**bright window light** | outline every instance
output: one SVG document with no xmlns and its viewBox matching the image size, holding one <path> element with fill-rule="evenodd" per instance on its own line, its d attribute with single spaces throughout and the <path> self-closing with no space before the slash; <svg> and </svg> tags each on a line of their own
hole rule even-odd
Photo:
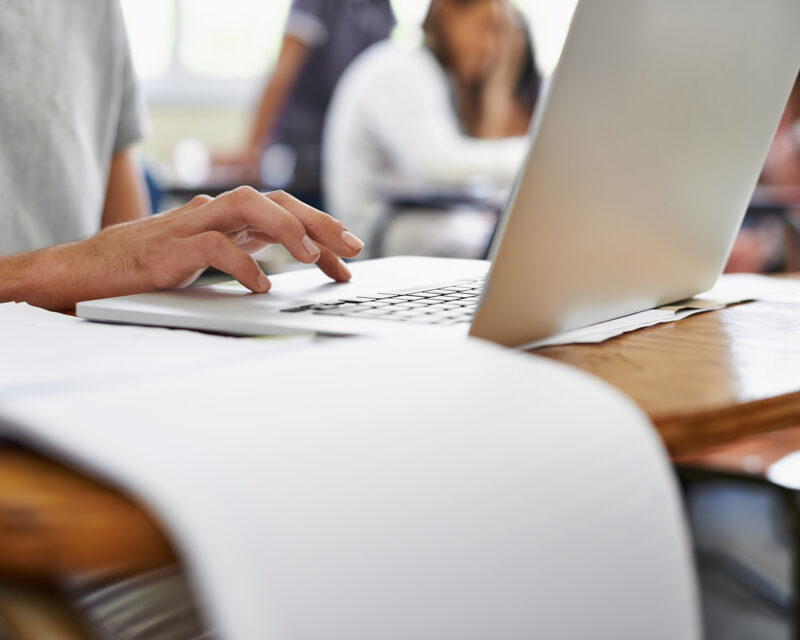
<svg viewBox="0 0 800 640">
<path fill-rule="evenodd" d="M 264 0 L 256 3 L 251 0 L 225 0 L 223 11 L 218 0 L 182 0 L 180 7 L 181 23 L 179 27 L 179 57 L 181 65 L 188 73 L 220 78 L 250 78 L 263 74 L 276 59 L 280 46 L 289 5 L 288 0 Z"/>
<path fill-rule="evenodd" d="M 134 64 L 139 76 L 146 80 L 164 77 L 170 73 L 176 33 L 176 8 L 174 0 L 123 0 L 122 6 L 132 51 Z"/>
<path fill-rule="evenodd" d="M 194 99 L 223 94 L 225 89 L 214 83 L 238 83 L 238 87 L 258 84 L 274 63 L 280 48 L 283 30 L 291 0 L 225 0 L 224 4 L 216 0 L 121 0 L 131 43 L 135 67 L 141 78 L 147 83 L 156 83 L 162 89 L 172 86 L 171 96 L 192 87 Z M 557 62 L 577 0 L 513 0 L 526 14 L 533 30 L 539 64 L 543 73 L 549 74 Z M 397 40 L 408 43 L 419 41 L 421 24 L 427 11 L 429 0 L 391 0 L 398 19 L 398 28 L 392 36 Z"/>
</svg>

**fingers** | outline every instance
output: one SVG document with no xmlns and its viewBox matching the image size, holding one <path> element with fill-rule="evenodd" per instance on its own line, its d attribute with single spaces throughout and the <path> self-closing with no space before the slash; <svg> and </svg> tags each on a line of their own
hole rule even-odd
<svg viewBox="0 0 800 640">
<path fill-rule="evenodd" d="M 188 210 L 192 210 L 209 203 L 213 201 L 213 199 L 210 195 L 200 194 L 195 196 L 185 205 L 181 209 L 185 211 Z"/>
<path fill-rule="evenodd" d="M 322 246 L 328 248 L 336 255 L 347 258 L 352 258 L 358 255 L 364 247 L 364 243 L 346 229 L 345 225 L 340 221 L 302 202 L 284 191 L 276 191 L 264 195 L 268 199 L 276 203 L 293 215 L 301 222 L 311 237 Z"/>
<path fill-rule="evenodd" d="M 273 237 L 248 227 L 244 229 L 232 232 L 226 234 L 238 247 L 247 253 L 251 253 L 260 249 L 267 245 L 277 242 Z"/>
<path fill-rule="evenodd" d="M 236 246 L 232 240 L 222 233 L 215 231 L 209 231 L 196 235 L 190 239 L 196 259 L 207 265 L 229 274 L 253 292 L 264 293 L 270 289 L 271 284 L 253 258 Z"/>
<path fill-rule="evenodd" d="M 314 263 L 319 257 L 321 250 L 320 246 L 310 238 L 303 224 L 293 215 L 278 204 L 249 187 L 241 187 L 220 196 L 186 219 L 186 235 L 194 235 L 209 231 L 218 231 L 224 233 L 237 231 L 249 226 L 274 238 L 285 246 L 293 257 L 302 263 Z"/>
<path fill-rule="evenodd" d="M 246 254 L 272 242 L 281 242 L 294 258 L 303 263 L 318 263 L 319 268 L 335 281 L 345 282 L 351 278 L 350 271 L 338 257 L 356 257 L 365 244 L 348 231 L 342 222 L 298 200 L 285 192 L 262 194 L 248 187 L 241 187 L 212 200 L 205 197 L 197 198 L 182 209 L 182 213 L 198 210 L 181 222 L 183 226 L 183 235 L 201 238 L 200 244 L 203 249 L 214 252 L 215 259 L 233 260 L 232 255 L 237 255 L 239 262 L 226 267 L 210 263 L 216 268 L 226 271 L 252 290 L 259 291 L 258 277 L 260 270 Z M 223 247 L 220 238 L 224 238 L 228 244 Z M 247 256 L 248 262 L 241 262 L 241 256 Z M 236 274 L 231 271 L 234 266 L 240 270 Z M 231 247 L 239 254 L 230 254 Z"/>
<path fill-rule="evenodd" d="M 178 208 L 162 213 L 161 216 L 166 218 L 169 217 L 175 217 L 196 209 L 213 201 L 213 198 L 207 195 L 197 195 L 190 201 L 184 205 Z"/>
<path fill-rule="evenodd" d="M 348 282 L 351 278 L 351 273 L 345 265 L 334 253 L 327 249 L 323 248 L 320 258 L 316 263 L 318 268 L 335 281 L 340 282 Z"/>
</svg>

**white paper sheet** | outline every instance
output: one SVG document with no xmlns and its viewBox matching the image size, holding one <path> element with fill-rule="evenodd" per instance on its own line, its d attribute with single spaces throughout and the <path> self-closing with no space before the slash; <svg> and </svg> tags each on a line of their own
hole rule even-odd
<svg viewBox="0 0 800 640">
<path fill-rule="evenodd" d="M 781 303 L 800 303 L 800 280 L 752 274 L 723 274 L 712 289 L 686 301 L 661 307 L 572 331 L 563 333 L 520 347 L 525 350 L 549 346 L 571 344 L 597 344 L 626 333 L 658 324 L 678 321 L 695 314 L 722 309 L 733 304 L 757 300 Z"/>
<path fill-rule="evenodd" d="M 147 382 L 8 400 L 0 409 L 0 424 L 5 431 L 58 455 L 133 493 L 155 511 L 179 544 L 211 617 L 225 638 L 239 640 L 396 640 L 508 640 L 521 638 L 691 640 L 700 636 L 687 535 L 672 470 L 648 421 L 631 402 L 601 382 L 566 366 L 474 341 L 440 344 L 350 340 L 200 372 Z"/>
<path fill-rule="evenodd" d="M 659 324 L 675 322 L 699 313 L 719 310 L 733 304 L 745 301 L 748 297 L 732 290 L 728 292 L 712 290 L 695 298 L 630 315 L 571 331 L 562 333 L 519 347 L 520 351 L 550 346 L 572 344 L 598 344 L 615 337 L 634 331 Z"/>
<path fill-rule="evenodd" d="M 759 275 L 760 274 L 726 274 L 720 279 L 712 290 L 708 294 L 710 298 L 717 295 L 750 300 L 755 300 L 779 303 L 800 303 L 800 279 Z"/>
<path fill-rule="evenodd" d="M 224 364 L 262 358 L 266 351 L 272 352 L 311 344 L 308 337 L 265 340 L 247 340 L 206 335 L 194 332 L 143 327 L 99 324 L 43 310 L 26 304 L 0 303 L 0 403 L 25 395 L 39 395 L 72 389 L 93 388 L 149 379 L 159 379 L 182 372 L 205 370 Z"/>
</svg>

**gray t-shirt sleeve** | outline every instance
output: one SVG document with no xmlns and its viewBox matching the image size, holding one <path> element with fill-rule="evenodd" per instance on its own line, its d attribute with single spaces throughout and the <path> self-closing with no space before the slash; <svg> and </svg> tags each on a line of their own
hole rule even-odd
<svg viewBox="0 0 800 640">
<path fill-rule="evenodd" d="M 325 13 L 325 3 L 331 0 L 293 0 L 286 26 L 285 35 L 292 35 L 311 47 L 316 47 L 325 43 L 330 36 Z"/>
<path fill-rule="evenodd" d="M 128 37 L 119 3 L 115 0 L 113 3 L 112 20 L 115 35 L 114 41 L 120 49 L 121 59 L 121 82 L 122 90 L 116 134 L 114 144 L 114 153 L 121 152 L 143 138 L 148 133 L 149 127 L 144 101 L 140 86 L 133 67 Z"/>
</svg>

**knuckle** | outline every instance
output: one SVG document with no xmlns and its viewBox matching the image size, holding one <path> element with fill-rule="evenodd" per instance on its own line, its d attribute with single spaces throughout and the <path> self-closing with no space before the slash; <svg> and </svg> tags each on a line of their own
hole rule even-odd
<svg viewBox="0 0 800 640">
<path fill-rule="evenodd" d="M 190 202 L 191 205 L 196 206 L 200 206 L 206 204 L 214 200 L 211 196 L 204 194 L 199 194 L 194 196 Z"/>
<path fill-rule="evenodd" d="M 292 195 L 287 192 L 283 190 L 277 190 L 269 193 L 267 195 L 268 198 L 277 204 L 283 207 L 289 205 L 295 201 L 295 199 Z"/>
<path fill-rule="evenodd" d="M 235 192 L 239 193 L 243 199 L 250 200 L 261 197 L 261 194 L 253 187 L 246 185 L 235 188 Z"/>
<path fill-rule="evenodd" d="M 240 186 L 227 193 L 226 197 L 233 206 L 245 206 L 254 201 L 254 199 L 260 195 L 256 190 L 249 186 Z"/>
</svg>

